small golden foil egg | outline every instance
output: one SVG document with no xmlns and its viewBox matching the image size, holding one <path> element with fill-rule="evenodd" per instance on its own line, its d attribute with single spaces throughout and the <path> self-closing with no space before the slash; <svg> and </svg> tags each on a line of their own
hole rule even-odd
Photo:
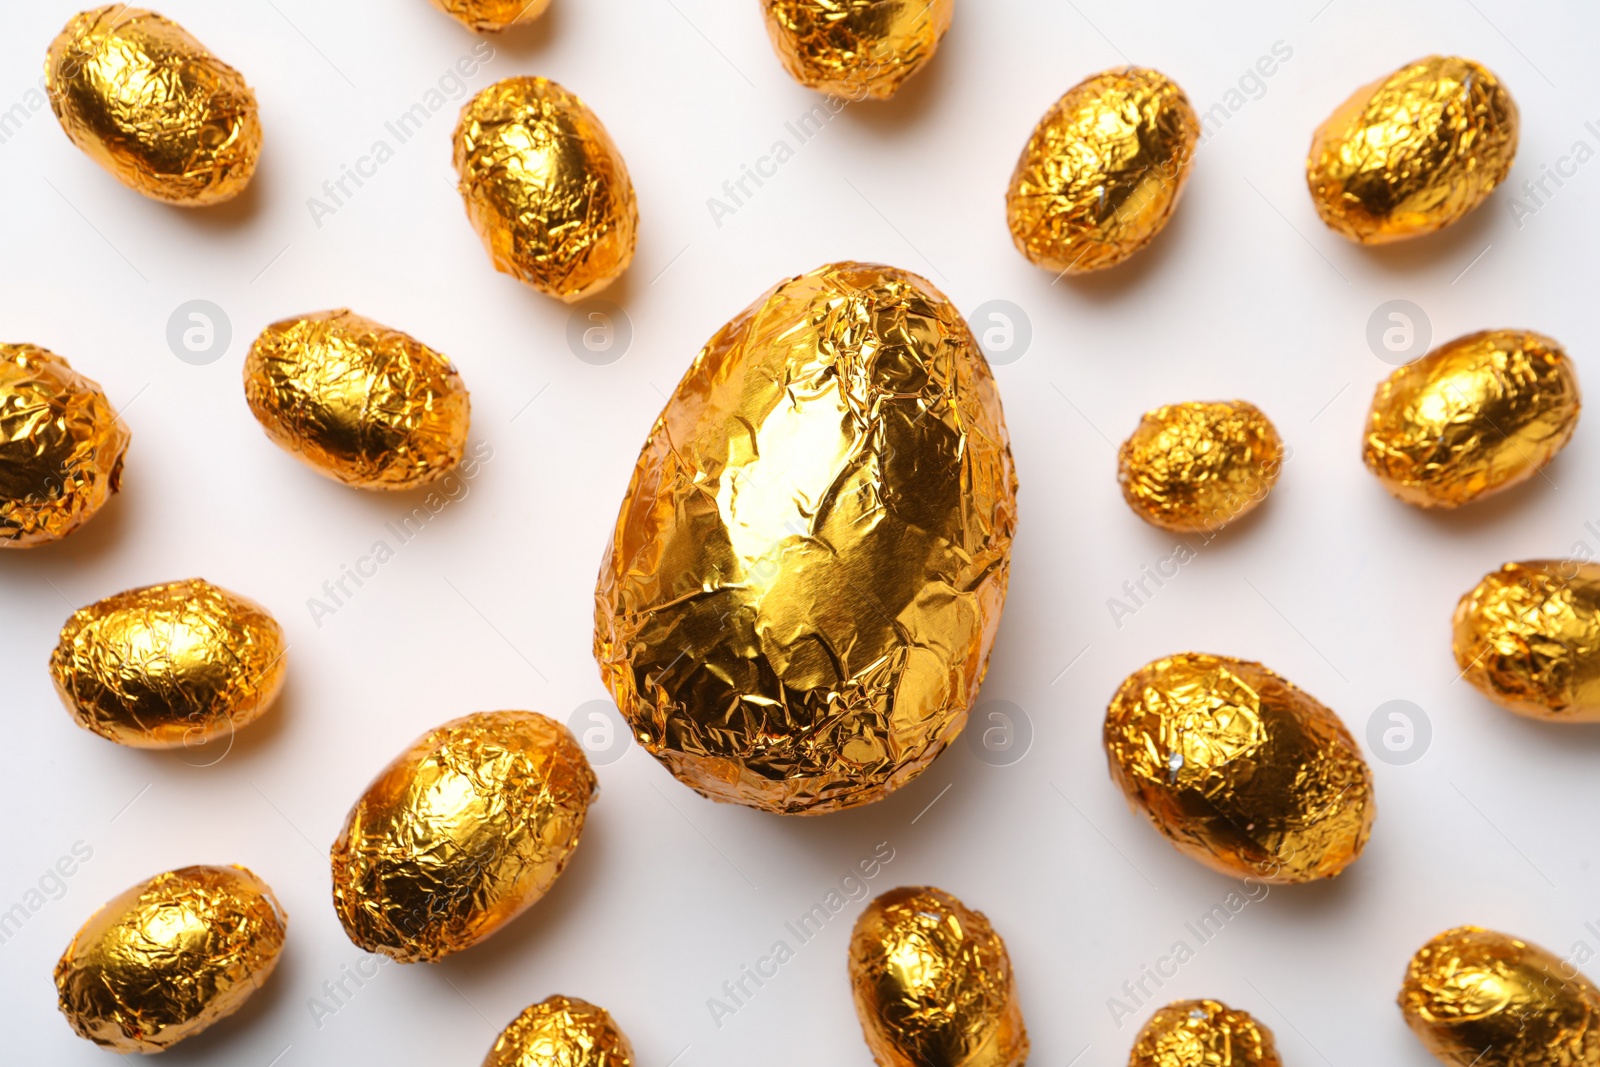
<svg viewBox="0 0 1600 1067">
<path fill-rule="evenodd" d="M 653 427 L 634 471 L 597 583 L 595 652 L 602 676 L 642 745 L 683 782 L 711 798 L 787 814 L 829 812 L 879 799 L 919 774 L 961 732 L 985 671 L 1003 606 L 1016 518 L 1016 480 L 997 386 L 973 335 L 957 310 L 923 278 L 890 267 L 842 262 L 781 283 L 724 327 L 697 356 Z"/>
<path fill-rule="evenodd" d="M 278 695 L 284 678 L 286 643 L 281 627 L 263 606 L 198 578 L 136 589 L 114 595 L 78 611 L 66 622 L 49 664 L 57 692 L 80 726 L 118 743 L 141 748 L 197 747 L 224 738 L 263 715 Z"/>
<path fill-rule="evenodd" d="M 1443 1063 L 1463 1067 L 1586 1067 L 1600 1062 L 1600 993 L 1572 964 L 1539 947 L 1498 932 L 1467 926 L 1442 933 L 1423 946 L 1410 960 L 1398 1001 L 1406 1022 L 1428 1050 Z"/>
<path fill-rule="evenodd" d="M 564 726 L 542 715 L 521 711 L 497 711 L 456 718 L 419 739 L 381 772 L 353 807 L 331 851 L 334 905 L 347 934 L 357 946 L 404 962 L 435 961 L 490 937 L 542 897 L 552 887 L 579 841 L 589 803 L 597 791 L 597 781 L 580 746 Z"/>
<path fill-rule="evenodd" d="M 493 33 L 536 21 L 548 8 L 552 0 L 431 0 L 434 6 L 476 31 Z"/>
<path fill-rule="evenodd" d="M 1119 478 L 1124 498 L 1134 513 L 1152 525 L 1177 532 L 1215 532 L 1255 508 L 1265 499 L 1278 478 L 1284 454 L 1283 444 L 1271 422 L 1255 405 L 1239 400 L 1226 402 L 1188 402 L 1161 407 L 1145 413 L 1138 428 L 1123 444 L 1118 453 Z"/>
<path fill-rule="evenodd" d="M 179 206 L 198 207 L 230 200 L 245 189 L 256 169 L 263 136 L 255 97 L 241 74 L 213 55 L 181 26 L 148 10 L 114 4 L 76 15 L 52 43 L 46 65 L 46 87 L 53 110 L 70 140 L 126 186 L 150 198 Z"/>
<path fill-rule="evenodd" d="M 1190 1000 L 1172 1003 L 1156 1011 L 1137 1037 L 1128 1061 L 1128 1067 L 1282 1067 L 1272 1032 L 1248 1013 L 1232 1009 L 1215 1000 Z"/>
<path fill-rule="evenodd" d="M 1529 331 L 1494 330 L 1461 337 L 1394 371 L 1377 389 L 1369 413 L 1364 441 L 1363 461 L 1393 496 L 1420 507 L 1453 508 L 1514 486 L 1534 476 L 1565 446 L 1575 429 L 1582 405 L 1575 367 L 1556 341 Z"/>
<path fill-rule="evenodd" d="M 85 523 L 119 490 L 130 432 L 97 383 L 72 370 L 67 361 L 44 349 L 26 344 L 0 344 L 0 548 L 28 548 L 62 539 Z"/>
<path fill-rule="evenodd" d="M 238 866 L 192 866 L 164 873 L 127 890 L 103 906 L 79 930 L 54 969 L 60 1011 L 78 1035 L 120 1053 L 160 1053 L 235 1012 L 272 974 L 284 943 L 287 919 L 270 888 L 252 872 Z"/>
<path fill-rule="evenodd" d="M 1137 809 L 1181 852 L 1222 873 L 1270 884 L 1295 884 L 1335 876 L 1358 857 L 1369 838 L 1375 815 L 1372 774 L 1356 742 L 1334 712 L 1260 664 L 1226 657 L 1187 653 L 1154 661 L 1128 677 L 1110 702 L 1103 733 L 1113 779 Z"/>
<path fill-rule="evenodd" d="M 1356 91 L 1315 132 L 1307 162 L 1307 180 L 1317 212 L 1330 228 L 1358 244 L 1382 244 L 1424 235 L 1454 223 L 1481 204 L 1509 173 L 1517 148 L 1520 123 L 1515 103 L 1494 74 L 1475 62 L 1458 57 L 1431 56 L 1412 63 Z"/>
<path fill-rule="evenodd" d="M 462 459 L 470 426 L 470 397 L 450 360 L 408 335 L 343 309 L 280 321 L 266 328 L 254 343 L 243 365 L 245 395 L 251 410 L 273 442 L 330 478 L 367 490 L 406 490 L 425 485 L 453 469 Z"/>
<path fill-rule="evenodd" d="M 878 1067 L 1021 1067 L 1027 1060 L 1029 1045 L 1006 946 L 984 915 L 969 909 L 953 896 L 933 887 L 901 887 L 872 900 L 855 923 L 849 947 L 849 972 L 856 1008 L 870 1050 Z"/>
<path fill-rule="evenodd" d="M 628 1039 L 605 1010 L 583 1000 L 556 995 L 530 1006 L 502 1031 L 481 1067 L 634 1067 L 634 1053 Z"/>
<path fill-rule="evenodd" d="M 953 20 L 955 0 L 762 0 L 769 37 L 786 71 L 803 86 L 848 100 L 889 99 L 932 58 Z"/>
<path fill-rule="evenodd" d="M 636 196 L 623 157 L 599 119 L 578 97 L 544 78 L 520 77 L 500 81 L 479 93 L 463 109 L 454 134 L 454 161 L 467 213 L 497 269 L 547 294 L 573 303 L 604 289 L 627 269 L 635 251 L 638 223 Z"/>
<path fill-rule="evenodd" d="M 1058 274 L 1081 274 L 1116 266 L 1146 246 L 1168 224 L 1188 177 L 1202 127 L 1184 91 L 1159 71 L 1130 67 L 1094 74 L 1069 90 L 1041 119 L 1018 160 L 1007 195 L 1007 218 L 1015 245 L 1033 264 Z"/>
</svg>

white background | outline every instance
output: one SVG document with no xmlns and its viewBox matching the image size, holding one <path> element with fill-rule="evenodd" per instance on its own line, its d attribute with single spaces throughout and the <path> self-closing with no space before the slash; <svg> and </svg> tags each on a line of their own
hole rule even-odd
<svg viewBox="0 0 1600 1067">
<path fill-rule="evenodd" d="M 1586 424 L 1543 479 L 1461 513 L 1430 515 L 1392 501 L 1359 463 L 1359 438 L 1370 391 L 1389 370 L 1365 340 L 1373 309 L 1394 298 L 1425 308 L 1436 342 L 1484 327 L 1534 327 L 1564 342 L 1591 383 L 1600 382 L 1593 242 L 1600 163 L 1581 170 L 1518 224 L 1511 197 L 1583 140 L 1600 149 L 1592 62 L 1600 11 L 1499 0 L 1258 0 L 1218 12 L 1175 2 L 964 0 L 937 60 L 891 104 L 850 106 L 719 228 L 706 202 L 820 99 L 789 81 L 768 46 L 756 0 L 560 0 L 537 27 L 503 39 L 471 88 L 517 73 L 553 76 L 595 108 L 626 155 L 639 195 L 643 227 L 633 271 L 608 295 L 631 317 L 633 346 L 610 366 L 580 362 L 566 344 L 568 309 L 492 271 L 450 185 L 454 100 L 337 214 L 315 224 L 306 204 L 478 42 L 422 0 L 167 0 L 164 8 L 251 80 L 268 137 L 261 172 L 242 203 L 188 214 L 134 196 L 70 146 L 46 107 L 0 145 L 0 336 L 49 346 L 103 385 L 134 431 L 122 495 L 63 545 L 0 556 L 0 671 L 6 744 L 0 910 L 21 901 L 78 841 L 94 853 L 0 950 L 0 1024 L 8 1063 L 105 1064 L 58 1016 L 49 972 L 74 931 L 105 899 L 159 870 L 192 863 L 245 863 L 271 882 L 291 915 L 290 941 L 276 976 L 238 1017 L 166 1055 L 166 1064 L 476 1063 L 520 1008 L 557 990 L 608 1006 L 648 1064 L 867 1064 L 844 972 L 852 905 L 719 1029 L 706 1003 L 883 840 L 896 856 L 871 886 L 937 883 L 988 914 L 1009 943 L 1038 1064 L 1121 1064 L 1148 1007 L 1119 1029 L 1107 1002 L 1235 886 L 1173 852 L 1110 785 L 1098 736 L 1105 703 L 1124 675 L 1156 656 L 1193 648 L 1263 660 L 1340 712 L 1358 737 L 1385 701 L 1412 700 L 1432 720 L 1432 748 L 1405 767 L 1375 760 L 1380 817 L 1366 856 L 1333 884 L 1278 889 L 1240 914 L 1158 994 L 1218 997 L 1260 1015 L 1290 1064 L 1430 1063 L 1392 1005 L 1408 955 L 1437 931 L 1467 921 L 1512 931 L 1565 955 L 1600 915 L 1594 847 L 1596 732 L 1514 720 L 1456 681 L 1447 625 L 1457 597 L 1504 560 L 1599 550 L 1600 429 Z M 1011 594 L 983 697 L 1024 708 L 1035 738 L 1020 762 L 993 767 L 960 742 L 898 796 L 851 814 L 792 821 L 700 800 L 637 749 L 598 770 L 603 790 L 568 873 L 531 913 L 485 945 L 433 967 L 385 965 L 333 1015 L 315 1021 L 308 998 L 362 960 L 331 911 L 326 853 L 350 804 L 381 765 L 428 727 L 474 709 L 532 708 L 562 719 L 603 693 L 590 653 L 593 579 L 632 464 L 665 394 L 713 331 L 778 279 L 842 258 L 877 259 L 926 274 L 965 311 L 1005 298 L 1031 317 L 1032 347 L 998 370 L 1022 484 Z M 247 344 L 270 320 L 346 304 L 453 356 L 474 394 L 474 437 L 495 449 L 464 500 L 453 504 L 319 628 L 306 604 L 417 501 L 347 490 L 269 444 L 245 407 L 238 372 Z M 1058 285 L 1012 249 L 1002 199 L 1017 153 L 1045 108 L 1082 76 L 1129 60 L 1163 69 L 1209 110 L 1280 40 L 1294 52 L 1205 142 L 1172 226 L 1127 268 Z M 117 747 L 75 727 L 51 691 L 45 661 L 70 610 L 121 589 L 197 574 L 268 604 L 293 642 L 281 705 L 221 753 L 151 754 Z M 1314 126 L 1356 87 L 1430 51 L 1467 54 L 1500 73 L 1522 109 L 1522 146 L 1508 186 L 1452 231 L 1399 248 L 1363 251 L 1322 228 L 1304 191 L 1303 158 Z M 1241 396 L 1268 411 L 1294 452 L 1269 503 L 1209 546 L 1118 628 L 1106 601 L 1176 545 L 1122 505 L 1113 448 L 1158 403 Z M 0 110 L 25 102 L 73 0 L 9 5 L 0 45 Z M 197 297 L 226 309 L 234 340 L 218 362 L 192 367 L 168 350 L 168 316 Z"/>
</svg>

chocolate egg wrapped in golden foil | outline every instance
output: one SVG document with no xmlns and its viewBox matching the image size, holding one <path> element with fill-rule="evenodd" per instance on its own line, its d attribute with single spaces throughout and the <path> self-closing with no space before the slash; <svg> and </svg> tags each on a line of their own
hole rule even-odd
<svg viewBox="0 0 1600 1067">
<path fill-rule="evenodd" d="M 515 26 L 533 22 L 547 10 L 551 0 L 431 0 L 435 7 L 455 18 L 470 28 L 480 32 L 499 32 Z"/>
<path fill-rule="evenodd" d="M 634 1067 L 634 1053 L 629 1041 L 605 1010 L 580 999 L 556 995 L 530 1006 L 502 1031 L 481 1067 Z"/>
<path fill-rule="evenodd" d="M 1354 739 L 1332 710 L 1258 663 L 1207 654 L 1186 653 L 1154 661 L 1127 678 L 1109 705 L 1103 733 L 1113 779 L 1129 800 L 1181 852 L 1222 873 L 1270 884 L 1295 884 L 1335 876 L 1358 857 L 1369 838 L 1375 816 L 1372 773 Z"/>
<path fill-rule="evenodd" d="M 1363 461 L 1394 497 L 1421 507 L 1453 508 L 1517 485 L 1535 476 L 1567 443 L 1576 427 L 1582 404 L 1575 366 L 1555 340 L 1528 331 L 1492 330 L 1461 337 L 1394 371 L 1377 389 L 1369 413 L 1364 441 Z"/>
<path fill-rule="evenodd" d="M 28 548 L 60 540 L 88 521 L 119 489 L 130 432 L 97 383 L 74 371 L 63 358 L 31 344 L 0 344 L 0 548 Z"/>
<path fill-rule="evenodd" d="M 153 12 L 118 3 L 76 15 L 51 45 L 46 65 L 46 86 L 51 106 L 70 140 L 121 182 L 144 196 L 178 206 L 198 207 L 230 200 L 245 189 L 256 169 L 263 136 L 255 96 L 240 73 L 216 57 L 181 26 Z"/>
<path fill-rule="evenodd" d="M 1459 220 L 1483 202 L 1509 173 L 1518 145 L 1519 117 L 1516 105 L 1496 75 L 1471 60 L 1450 56 L 1431 56 L 1416 61 L 1356 91 L 1315 132 L 1306 165 L 1308 184 L 1316 210 L 1330 229 L 1362 245 L 1389 243 L 1434 232 Z"/>
<path fill-rule="evenodd" d="M 1172 1003 L 1156 1011 L 1138 1035 L 1128 1061 L 1128 1067 L 1282 1067 L 1272 1032 L 1248 1013 L 1232 1009 L 1215 1000 L 1190 1000 Z"/>
<path fill-rule="evenodd" d="M 194 866 L 166 872 L 123 892 L 98 910 L 80 929 L 54 969 L 60 1011 L 78 1035 L 121 1054 L 161 1052 L 232 1014 L 268 979 L 276 965 L 285 940 L 287 917 L 269 887 L 252 872 L 240 866 Z"/>
<path fill-rule="evenodd" d="M 856 1009 L 870 1050 L 878 1067 L 1023 1067 L 1030 1047 L 1005 944 L 984 915 L 971 910 L 953 896 L 933 887 L 903 887 L 886 892 L 870 903 L 855 923 L 849 947 L 849 971 Z"/>
<path fill-rule="evenodd" d="M 1177 532 L 1215 532 L 1255 508 L 1264 500 L 1278 478 L 1284 453 L 1283 444 L 1270 420 L 1255 405 L 1240 400 L 1224 402 L 1189 402 L 1164 406 L 1145 413 L 1138 428 L 1122 445 L 1118 454 L 1118 474 L 1124 498 L 1134 513 L 1152 525 Z"/>
<path fill-rule="evenodd" d="M 115 742 L 139 748 L 197 747 L 225 737 L 262 716 L 276 698 L 284 681 L 286 644 L 283 629 L 263 606 L 198 578 L 129 590 L 79 610 L 66 622 L 49 664 L 57 692 L 80 726 Z"/>
<path fill-rule="evenodd" d="M 923 278 L 890 267 L 842 262 L 780 283 L 718 332 L 695 359 L 655 424 L 635 468 L 597 584 L 595 653 L 605 682 L 642 745 L 679 779 L 708 797 L 786 814 L 828 812 L 877 800 L 921 772 L 962 729 L 987 665 L 1005 596 L 1016 516 L 1016 481 L 998 389 L 980 349 L 959 312 Z"/>
<path fill-rule="evenodd" d="M 803 86 L 847 100 L 888 99 L 932 58 L 953 20 L 955 0 L 762 0 L 769 37 L 785 69 Z"/>
<path fill-rule="evenodd" d="M 1015 167 L 1006 199 L 1008 222 L 1015 246 L 1034 264 L 1058 274 L 1081 274 L 1116 266 L 1143 248 L 1168 224 L 1189 174 L 1202 127 L 1184 91 L 1159 71 L 1129 66 L 1092 75 L 1068 91 L 1040 120 Z"/>
<path fill-rule="evenodd" d="M 405 962 L 434 961 L 489 938 L 542 897 L 556 881 L 578 843 L 597 782 L 583 752 L 566 727 L 542 715 L 522 710 L 472 714 L 449 722 L 420 738 L 381 772 L 351 810 L 331 852 L 334 905 L 346 933 L 357 946 Z"/>
<path fill-rule="evenodd" d="M 1570 963 L 1541 948 L 1501 933 L 1467 925 L 1436 936 L 1410 959 L 1398 1002 L 1406 1022 L 1428 1050 L 1443 1063 L 1463 1067 L 1587 1067 L 1600 1063 L 1600 992 Z"/>
<path fill-rule="evenodd" d="M 407 490 L 428 484 L 455 468 L 462 458 L 470 426 L 470 397 L 455 367 L 446 357 L 404 333 L 343 309 L 279 321 L 267 327 L 254 343 L 243 365 L 245 395 L 251 410 L 273 442 L 328 477 L 360 489 Z"/>
<path fill-rule="evenodd" d="M 574 94 L 544 78 L 518 77 L 498 82 L 479 93 L 463 108 L 454 135 L 454 161 L 467 213 L 497 269 L 545 293 L 572 303 L 599 292 L 621 275 L 631 263 L 637 239 L 638 211 L 633 186 L 623 157 L 597 116 Z"/>
</svg>

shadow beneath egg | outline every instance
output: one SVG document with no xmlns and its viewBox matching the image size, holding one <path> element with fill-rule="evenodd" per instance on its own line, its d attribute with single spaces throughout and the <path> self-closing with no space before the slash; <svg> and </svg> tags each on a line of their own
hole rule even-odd
<svg viewBox="0 0 1600 1067">
<path fill-rule="evenodd" d="M 1181 242 L 1181 235 L 1189 225 L 1188 216 L 1194 212 L 1185 211 L 1181 199 L 1168 222 L 1149 244 L 1115 267 L 1084 274 L 1065 274 L 1051 283 L 1098 303 L 1110 303 L 1124 299 L 1135 292 L 1149 275 L 1163 268 Z"/>
<path fill-rule="evenodd" d="M 925 116 L 937 107 L 950 85 L 946 69 L 953 65 L 936 54 L 924 67 L 902 84 L 894 96 L 887 100 L 870 99 L 848 100 L 841 113 L 878 136 L 889 136 L 918 125 Z"/>
<path fill-rule="evenodd" d="M 123 498 L 125 488 L 110 498 L 94 516 L 76 530 L 61 540 L 28 548 L 0 550 L 0 576 L 10 572 L 17 575 L 32 572 L 50 580 L 68 576 L 120 548 L 127 536 L 127 508 Z M 108 589 L 88 599 L 85 603 L 121 590 Z M 74 610 L 85 605 L 75 603 L 68 611 Z"/>
<path fill-rule="evenodd" d="M 1587 767 L 1600 757 L 1600 723 L 1554 722 L 1533 719 L 1508 711 L 1484 696 L 1463 679 L 1454 684 L 1465 689 L 1459 698 L 1463 706 L 1471 704 L 1473 713 L 1494 717 L 1496 739 L 1504 744 L 1505 749 L 1516 748 L 1519 752 L 1518 759 L 1526 759 L 1530 765 L 1551 766 L 1556 762 L 1572 762 Z"/>
<path fill-rule="evenodd" d="M 1426 528 L 1425 532 L 1432 536 L 1470 537 L 1510 521 L 1539 504 L 1542 498 L 1561 491 L 1559 476 L 1564 456 L 1558 455 L 1531 478 L 1518 485 L 1453 509 L 1424 508 L 1404 502 L 1390 495 L 1379 486 L 1395 507 L 1403 508 L 1412 513 L 1413 521 Z"/>
<path fill-rule="evenodd" d="M 206 1030 L 179 1043 L 160 1055 L 162 1064 L 195 1067 L 205 1064 L 254 1062 L 263 1051 L 268 1058 L 280 1050 L 251 1048 L 246 1042 L 261 1039 L 257 1031 L 266 1028 L 265 1019 L 288 1003 L 300 975 L 299 956 L 294 947 L 292 929 L 274 971 L 265 982 L 234 1014 L 219 1021 Z"/>
<path fill-rule="evenodd" d="M 1357 247 L 1373 266 L 1398 277 L 1407 277 L 1435 268 L 1444 268 L 1463 273 L 1491 243 L 1489 235 L 1494 225 L 1493 215 L 1497 202 L 1492 198 L 1455 224 L 1431 234 L 1389 244 Z M 1446 331 L 1434 338 L 1434 344 L 1491 324 L 1485 323 L 1457 331 Z"/>
<path fill-rule="evenodd" d="M 172 206 L 171 213 L 180 223 L 215 236 L 227 236 L 246 228 L 260 216 L 271 195 L 262 188 L 272 181 L 273 164 L 269 146 L 264 148 L 256 170 L 246 188 L 227 202 L 201 207 L 188 207 Z"/>
<path fill-rule="evenodd" d="M 515 60 L 525 60 L 548 49 L 560 31 L 560 23 L 566 17 L 564 1 L 558 0 L 533 22 L 518 25 L 497 33 L 477 33 L 450 18 L 471 38 L 489 43 L 497 54 L 503 53 Z M 566 86 L 581 97 L 585 94 L 579 89 Z"/>
</svg>

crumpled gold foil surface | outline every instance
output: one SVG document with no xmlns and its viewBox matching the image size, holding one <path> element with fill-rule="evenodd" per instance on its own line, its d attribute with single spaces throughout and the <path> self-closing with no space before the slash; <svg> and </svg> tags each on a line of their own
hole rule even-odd
<svg viewBox="0 0 1600 1067">
<path fill-rule="evenodd" d="M 1363 460 L 1391 494 L 1416 506 L 1452 508 L 1512 487 L 1534 476 L 1566 445 L 1576 427 L 1582 404 L 1575 366 L 1555 340 L 1530 331 L 1494 330 L 1469 335 L 1445 344 L 1397 370 L 1377 388 L 1370 410 L 1364 440 Z"/>
<path fill-rule="evenodd" d="M 1461 57 L 1430 56 L 1412 63 L 1356 91 L 1315 132 L 1307 162 L 1307 180 L 1317 212 L 1332 230 L 1359 244 L 1381 244 L 1428 234 L 1458 221 L 1484 201 L 1507 176 L 1515 156 L 1519 135 L 1519 110 L 1501 82 L 1483 66 Z"/>
<path fill-rule="evenodd" d="M 1128 67 L 1097 73 L 1070 89 L 1041 119 L 1017 162 L 1006 197 L 1008 222 L 1016 247 L 1034 264 L 1058 274 L 1081 274 L 1116 266 L 1146 246 L 1168 224 L 1188 177 L 1201 131 L 1200 123 L 1184 91 L 1159 71 Z"/>
<path fill-rule="evenodd" d="M 460 375 L 446 357 L 404 333 L 343 309 L 280 321 L 266 328 L 253 345 L 243 365 L 245 396 L 254 415 L 274 442 L 328 477 L 362 489 L 407 490 L 430 483 L 454 468 L 462 458 L 470 426 L 470 397 Z"/>
<path fill-rule="evenodd" d="M 62 539 L 89 520 L 120 487 L 124 456 L 132 435 L 97 383 L 72 370 L 66 360 L 44 349 L 28 344 L 0 344 L 0 548 L 28 548 Z"/>
<path fill-rule="evenodd" d="M 1160 407 L 1144 414 L 1136 431 L 1122 444 L 1118 454 L 1118 474 L 1124 498 L 1134 513 L 1150 524 L 1177 532 L 1213 532 L 1258 507 L 1278 479 L 1284 452 L 1283 444 L 1270 420 L 1255 405 L 1239 400 L 1225 402 L 1188 402 Z"/>
<path fill-rule="evenodd" d="M 1139 1034 L 1129 1058 L 1128 1067 L 1282 1067 L 1272 1032 L 1248 1013 L 1232 1009 L 1215 1000 L 1187 1000 L 1173 1003 L 1157 1010 Z"/>
<path fill-rule="evenodd" d="M 79 930 L 54 969 L 60 1010 L 78 1035 L 120 1053 L 157 1053 L 203 1030 L 236 1011 L 268 979 L 278 961 L 286 934 L 286 915 L 266 883 L 240 866 L 193 866 L 163 873 L 122 893 L 102 907 Z"/>
<path fill-rule="evenodd" d="M 556 995 L 528 1007 L 499 1036 L 481 1067 L 634 1067 L 634 1053 L 629 1041 L 605 1010 L 583 1000 Z"/>
<path fill-rule="evenodd" d="M 633 186 L 623 157 L 599 119 L 578 97 L 544 78 L 518 77 L 499 82 L 483 90 L 464 107 L 454 134 L 454 161 L 466 210 L 496 268 L 545 293 L 572 303 L 599 292 L 621 275 L 631 263 L 637 239 L 638 209 Z"/>
<path fill-rule="evenodd" d="M 955 0 L 762 0 L 769 37 L 785 69 L 803 86 L 852 101 L 890 98 L 933 57 L 954 16 Z"/>
<path fill-rule="evenodd" d="M 1369 838 L 1376 812 L 1371 772 L 1353 738 L 1334 712 L 1258 663 L 1205 654 L 1186 653 L 1154 661 L 1128 677 L 1110 703 L 1103 732 L 1112 776 L 1135 810 L 1143 811 L 1179 851 L 1222 873 L 1270 884 L 1292 884 L 1335 876 L 1358 857 Z"/>
<path fill-rule="evenodd" d="M 652 429 L 630 482 L 597 584 L 595 653 L 604 680 L 642 745 L 682 781 L 711 798 L 789 814 L 837 810 L 877 800 L 919 774 L 961 730 L 983 677 L 1003 606 L 1016 518 L 1016 480 L 999 393 L 979 347 L 958 311 L 924 279 L 890 267 L 842 262 L 781 283 L 719 331 L 695 359 Z"/>
<path fill-rule="evenodd" d="M 542 897 L 552 887 L 579 841 L 588 805 L 599 787 L 582 749 L 564 726 L 542 715 L 522 710 L 471 714 L 447 723 L 419 739 L 381 772 L 351 810 L 331 852 L 334 905 L 347 934 L 357 946 L 405 962 L 434 961 L 489 938 Z"/>
<path fill-rule="evenodd" d="M 1534 945 L 1497 932 L 1467 925 L 1438 935 L 1412 957 L 1397 1001 L 1408 1025 L 1434 1057 L 1456 1067 L 1585 1067 L 1600 1063 L 1600 992 L 1571 964 Z"/>
<path fill-rule="evenodd" d="M 849 949 L 849 973 L 857 1011 L 869 1049 L 879 1067 L 1021 1067 L 1027 1060 L 1029 1041 L 1017 997 L 1011 963 L 1004 942 L 983 914 L 971 910 L 953 896 L 933 887 L 902 887 L 883 894 L 868 905 L 854 926 Z"/>
<path fill-rule="evenodd" d="M 431 0 L 435 7 L 452 16 L 470 28 L 482 32 L 499 32 L 516 25 L 531 23 L 543 14 L 549 7 L 551 0 Z"/>
<path fill-rule="evenodd" d="M 213 55 L 181 26 L 148 10 L 113 4 L 76 15 L 51 45 L 46 63 L 47 89 L 52 108 L 70 140 L 124 184 L 145 196 L 179 206 L 203 206 L 229 200 L 244 190 L 255 172 L 263 138 L 256 98 L 241 74 Z"/>
</svg>

